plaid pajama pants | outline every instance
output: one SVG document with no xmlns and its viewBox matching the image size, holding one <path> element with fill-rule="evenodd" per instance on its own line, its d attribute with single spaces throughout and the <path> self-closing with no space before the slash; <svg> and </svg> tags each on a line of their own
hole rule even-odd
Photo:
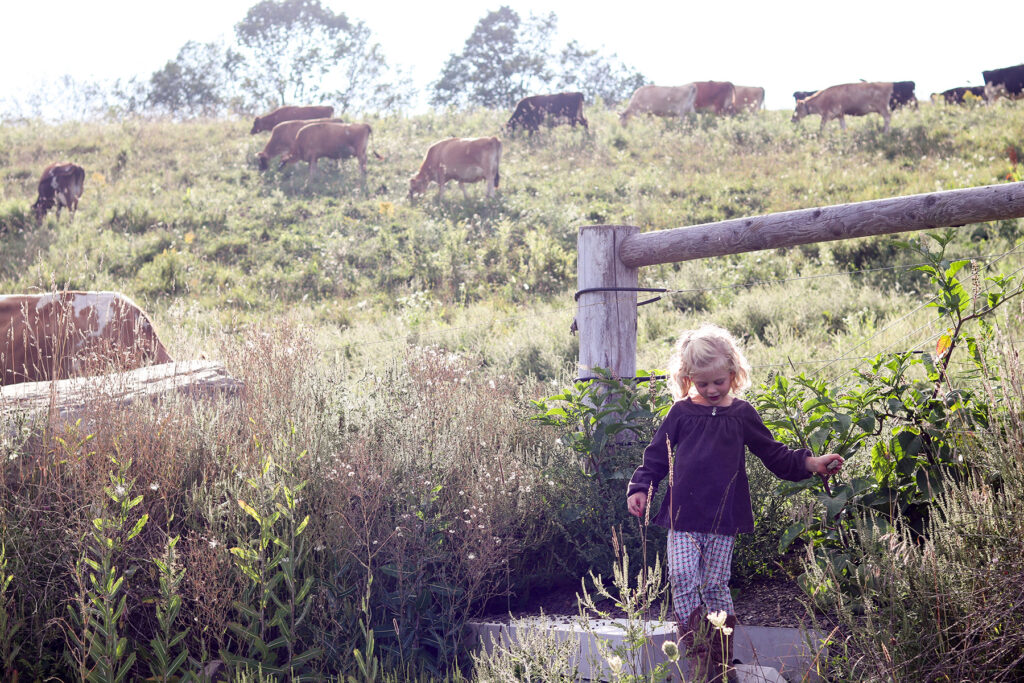
<svg viewBox="0 0 1024 683">
<path fill-rule="evenodd" d="M 735 536 L 707 533 L 670 531 L 668 533 L 668 576 L 672 592 L 673 607 L 677 620 L 684 623 L 692 612 L 703 602 L 708 611 L 724 611 L 729 614 L 735 613 L 728 584 L 731 570 L 731 561 L 735 540 Z"/>
</svg>

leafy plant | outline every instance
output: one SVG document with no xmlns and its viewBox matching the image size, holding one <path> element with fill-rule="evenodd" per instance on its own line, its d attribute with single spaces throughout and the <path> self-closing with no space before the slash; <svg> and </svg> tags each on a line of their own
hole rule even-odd
<svg viewBox="0 0 1024 683">
<path fill-rule="evenodd" d="M 120 574 L 116 562 L 125 545 L 140 533 L 148 520 L 148 514 L 141 515 L 132 523 L 131 511 L 142 502 L 143 496 L 131 496 L 132 482 L 125 477 L 131 466 L 130 460 L 120 461 L 112 455 L 111 460 L 118 470 L 110 475 L 110 486 L 104 490 L 114 507 L 110 513 L 93 519 L 86 555 L 80 559 L 79 569 L 82 574 L 88 573 L 88 581 L 77 612 L 71 604 L 67 608 L 72 620 L 80 629 L 79 642 L 85 657 L 84 661 L 74 662 L 87 680 L 98 683 L 116 683 L 127 680 L 136 662 L 137 652 L 129 648 L 128 638 L 121 635 L 120 627 L 126 612 L 127 598 L 124 581 L 135 573 L 137 567 L 131 567 Z"/>
<path fill-rule="evenodd" d="M 673 401 L 665 390 L 664 380 L 659 379 L 644 371 L 638 371 L 638 376 L 650 380 L 645 384 L 615 377 L 606 369 L 594 368 L 595 379 L 576 382 L 572 387 L 560 393 L 531 402 L 540 412 L 530 418 L 558 429 L 562 432 L 559 440 L 577 454 L 582 470 L 588 474 L 604 478 L 627 479 L 633 470 L 611 469 L 608 457 L 610 447 L 629 440 L 647 442 L 656 427 L 655 421 L 667 415 Z"/>
<path fill-rule="evenodd" d="M 629 556 L 622 546 L 617 535 L 613 533 L 612 542 L 615 558 L 612 587 L 607 587 L 600 575 L 589 572 L 594 592 L 587 591 L 586 580 L 582 580 L 582 593 L 578 595 L 581 628 L 595 639 L 600 657 L 607 663 L 616 681 L 629 682 L 649 681 L 653 683 L 669 678 L 674 663 L 677 675 L 683 677 L 677 660 L 652 666 L 647 649 L 650 644 L 648 630 L 651 609 L 660 601 L 660 611 L 657 622 L 666 622 L 668 601 L 660 599 L 667 590 L 658 555 L 652 568 L 644 565 L 635 577 L 635 585 L 629 569 Z M 622 643 L 614 646 L 609 639 L 600 637 L 592 622 L 593 618 L 604 620 L 622 631 Z M 616 608 L 625 612 L 625 619 L 614 619 L 612 614 L 598 605 L 600 598 L 612 600 Z M 594 667 L 599 669 L 601 662 L 594 662 Z"/>
<path fill-rule="evenodd" d="M 16 663 L 22 644 L 17 635 L 22 626 L 23 621 L 15 611 L 13 598 L 9 593 L 13 575 L 9 573 L 6 546 L 0 541 L 0 670 L 7 672 L 13 678 L 17 677 Z"/>
<path fill-rule="evenodd" d="M 849 458 L 870 444 L 870 476 L 858 476 L 832 487 L 816 478 L 779 486 L 785 496 L 801 490 L 814 490 L 822 507 L 813 520 L 792 523 L 779 542 L 781 551 L 800 536 L 810 543 L 817 563 L 827 565 L 845 590 L 855 594 L 870 581 L 861 567 L 854 566 L 847 551 L 860 523 L 886 531 L 896 521 L 923 535 L 934 503 L 950 481 L 960 481 L 973 467 L 963 448 L 963 436 L 972 430 L 987 427 L 992 406 L 948 370 L 955 349 L 965 348 L 975 372 L 987 376 L 990 370 L 982 354 L 982 339 L 966 332 L 968 324 L 976 321 L 985 335 L 991 331 L 984 318 L 1023 291 L 1011 278 L 996 274 L 985 278 L 988 288 L 983 291 L 976 267 L 972 264 L 973 296 L 957 276 L 970 262 L 965 260 L 947 261 L 943 256 L 953 234 L 931 235 L 940 248 L 933 252 L 923 240 L 903 243 L 928 261 L 916 268 L 926 273 L 939 293 L 928 306 L 935 308 L 947 331 L 939 336 L 934 353 L 901 352 L 874 358 L 868 371 L 856 371 L 857 387 L 839 392 L 828 387 L 826 382 L 801 375 L 792 381 L 776 375 L 756 399 L 766 423 L 785 439 L 817 453 L 837 452 Z M 811 585 L 806 574 L 802 577 L 805 590 L 814 595 L 824 587 Z"/>
<path fill-rule="evenodd" d="M 181 606 L 179 587 L 186 570 L 178 568 L 178 559 L 175 549 L 180 537 L 176 536 L 167 539 L 163 557 L 151 558 L 158 571 L 160 590 L 159 594 L 154 600 L 158 627 L 157 634 L 150 642 L 151 654 L 150 670 L 152 679 L 167 683 L 176 679 L 189 654 L 188 646 L 183 642 L 188 634 L 188 629 L 177 630 L 176 624 Z"/>
<path fill-rule="evenodd" d="M 308 514 L 300 517 L 301 493 L 307 482 L 292 481 L 289 470 L 267 454 L 261 464 L 260 476 L 247 478 L 246 482 L 252 494 L 251 503 L 239 498 L 236 503 L 257 524 L 257 536 L 229 549 L 236 559 L 236 565 L 250 583 L 243 599 L 234 602 L 240 621 L 230 622 L 229 627 L 243 646 L 242 655 L 223 649 L 222 658 L 232 666 L 300 679 L 296 674 L 322 653 L 317 647 L 301 650 L 301 632 L 311 609 L 310 592 L 313 586 L 313 576 L 304 574 L 304 567 L 309 551 L 303 534 L 310 520 Z"/>
</svg>

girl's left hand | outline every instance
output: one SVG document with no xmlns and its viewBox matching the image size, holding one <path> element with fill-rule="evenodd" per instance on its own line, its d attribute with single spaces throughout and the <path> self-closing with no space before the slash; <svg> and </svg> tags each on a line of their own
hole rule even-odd
<svg viewBox="0 0 1024 683">
<path fill-rule="evenodd" d="M 815 457 L 811 457 L 807 458 L 807 468 L 810 472 L 819 474 L 826 477 L 830 476 L 840 471 L 844 463 L 843 457 L 837 453 L 833 453 Z"/>
</svg>

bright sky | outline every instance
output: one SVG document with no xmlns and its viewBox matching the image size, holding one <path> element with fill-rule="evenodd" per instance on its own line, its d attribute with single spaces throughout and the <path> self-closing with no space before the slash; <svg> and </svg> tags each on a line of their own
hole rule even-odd
<svg viewBox="0 0 1024 683">
<path fill-rule="evenodd" d="M 559 21 L 558 49 L 570 40 L 618 57 L 659 85 L 675 85 L 696 80 L 730 80 L 737 84 L 765 86 L 768 109 L 792 109 L 792 92 L 860 80 L 915 80 L 918 99 L 958 85 L 982 85 L 982 70 L 1024 63 L 1024 50 L 1018 37 L 1024 25 L 1024 3 L 1017 0 L 975 0 L 968 2 L 869 0 L 772 2 L 768 0 L 662 0 L 627 2 L 584 0 L 499 0 L 489 3 L 467 0 L 436 2 L 381 0 L 364 3 L 321 0 L 322 4 L 366 22 L 390 63 L 403 66 L 422 90 L 437 78 L 449 55 L 460 51 L 479 19 L 506 3 L 524 17 L 554 11 Z M 7 0 L 0 14 L 0 98 L 19 95 L 42 81 L 68 74 L 79 80 L 147 77 L 174 57 L 187 40 L 203 42 L 232 37 L 233 26 L 257 0 L 47 0 L 43 2 Z"/>
</svg>

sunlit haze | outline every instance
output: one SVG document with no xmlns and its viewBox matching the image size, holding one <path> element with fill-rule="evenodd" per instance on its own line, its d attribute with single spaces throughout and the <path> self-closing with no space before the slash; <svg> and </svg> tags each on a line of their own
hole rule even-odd
<svg viewBox="0 0 1024 683">
<path fill-rule="evenodd" d="M 390 63 L 405 68 L 422 92 L 438 77 L 450 53 L 459 53 L 479 19 L 506 3 L 521 15 L 555 13 L 558 18 L 557 50 L 570 40 L 610 57 L 611 53 L 658 85 L 675 85 L 695 80 L 730 80 L 737 84 L 765 86 L 768 109 L 791 109 L 793 90 L 810 90 L 860 79 L 881 81 L 914 80 L 918 99 L 954 86 L 982 84 L 981 70 L 1024 63 L 1024 51 L 1019 36 L 1024 26 L 1024 3 L 987 0 L 965 3 L 874 1 L 828 3 L 805 1 L 786 3 L 755 1 L 698 3 L 673 1 L 622 3 L 516 0 L 486 4 L 456 0 L 441 3 L 381 1 L 357 4 L 323 0 L 322 4 L 366 23 Z M 47 2 L 5 2 L 0 31 L 0 98 L 17 96 L 66 74 L 80 81 L 149 76 L 175 57 L 185 41 L 231 40 L 234 26 L 256 0 L 179 0 L 175 2 L 48 0 Z"/>
</svg>

